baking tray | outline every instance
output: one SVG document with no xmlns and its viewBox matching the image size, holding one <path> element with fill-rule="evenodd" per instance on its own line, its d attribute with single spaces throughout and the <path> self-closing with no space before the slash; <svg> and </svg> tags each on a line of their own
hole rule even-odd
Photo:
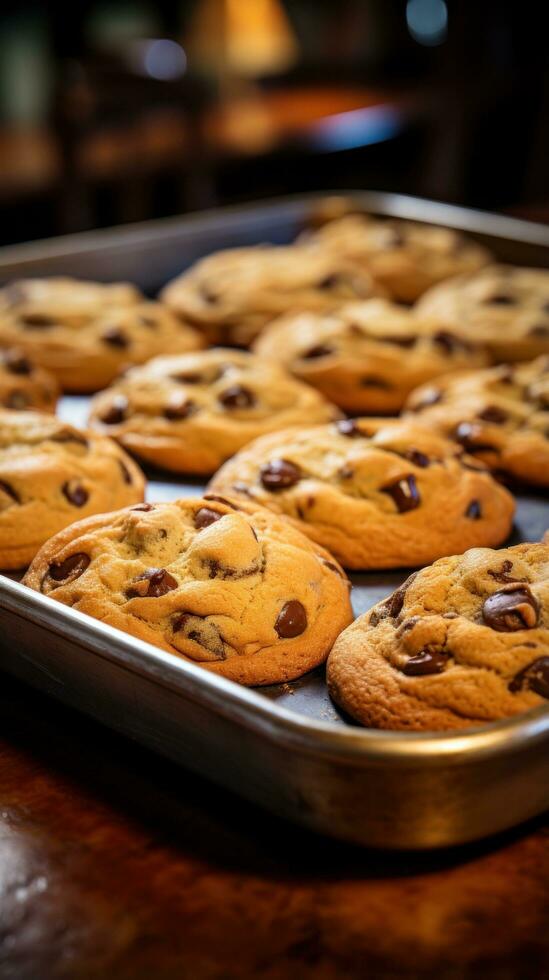
<svg viewBox="0 0 549 980">
<path fill-rule="evenodd" d="M 0 576 L 0 655 L 4 670 L 272 811 L 316 831 L 364 845 L 395 848 L 432 848 L 462 843 L 498 832 L 544 811 L 549 805 L 549 707 L 541 707 L 515 719 L 454 734 L 406 734 L 361 729 L 342 716 L 327 696 L 322 668 L 293 683 L 253 690 L 243 688 L 25 588 L 10 577 Z M 302 228 L 317 194 L 7 248 L 0 251 L 0 279 L 60 273 L 104 280 L 129 278 L 151 293 L 196 258 L 217 248 L 263 241 L 287 242 Z M 358 192 L 351 194 L 364 209 L 467 230 L 506 261 L 549 266 L 549 229 L 530 223 L 396 195 Z M 353 603 L 357 616 L 393 590 L 409 573 L 405 570 L 353 575 Z M 549 502 L 540 495 L 520 495 L 512 541 L 538 540 L 549 525 Z M 166 500 L 199 494 L 203 485 L 149 472 L 149 499 Z M 59 413 L 72 421 L 85 420 L 87 401 L 83 398 L 64 398 Z"/>
</svg>

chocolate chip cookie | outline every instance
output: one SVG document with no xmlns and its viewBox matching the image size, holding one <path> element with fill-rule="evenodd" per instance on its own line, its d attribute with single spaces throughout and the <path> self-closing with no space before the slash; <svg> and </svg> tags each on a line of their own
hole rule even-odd
<svg viewBox="0 0 549 980">
<path fill-rule="evenodd" d="M 370 273 L 376 282 L 386 290 L 391 298 L 404 303 L 414 302 L 431 286 L 454 275 L 473 272 L 491 260 L 488 251 L 457 231 L 398 219 L 382 219 L 362 213 L 348 214 L 327 223 L 313 233 L 303 237 L 314 249 L 324 250 L 355 263 L 358 267 Z"/>
<path fill-rule="evenodd" d="M 94 433 L 81 431 L 46 414 L 0 410 L 0 569 L 17 569 L 28 565 L 44 541 L 63 528 L 84 516 L 100 513 L 141 501 L 144 493 L 144 479 L 138 467 L 112 440 Z"/>
<path fill-rule="evenodd" d="M 347 419 L 337 423 L 304 430 L 288 430 L 264 436 L 243 449 L 215 475 L 209 486 L 213 492 L 237 495 L 285 515 L 299 529 L 331 551 L 345 567 L 356 569 L 416 566 L 475 545 L 498 545 L 510 532 L 514 509 L 514 499 L 481 465 L 456 444 L 413 423 L 370 419 Z"/>
<path fill-rule="evenodd" d="M 419 315 L 438 318 L 466 339 L 473 339 L 487 348 L 495 362 L 527 360 L 549 352 L 549 270 L 498 265 L 488 267 L 471 276 L 459 276 L 435 287 L 423 296 L 417 307 Z"/>
<path fill-rule="evenodd" d="M 539 486 L 549 486 L 549 356 L 542 356 L 534 361 L 521 364 L 505 365 L 440 379 L 413 392 L 406 404 L 406 414 L 456 440 L 471 454 L 494 470 Z"/>
<path fill-rule="evenodd" d="M 0 406 L 10 409 L 19 410 L 31 409 L 49 412 L 54 412 L 59 392 L 57 383 L 50 373 L 32 363 L 19 348 L 10 348 L 0 349 Z"/>
<path fill-rule="evenodd" d="M 25 584 L 83 612 L 209 670 L 247 685 L 271 684 L 294 679 L 324 661 L 337 635 L 352 619 L 347 579 L 331 557 L 283 520 L 261 509 L 250 512 L 246 506 L 217 497 L 208 496 L 165 504 L 146 504 L 77 522 L 46 543 L 34 561 L 24 580 Z"/>
<path fill-rule="evenodd" d="M 296 376 L 317 388 L 329 399 L 351 414 L 397 414 L 412 389 L 420 384 L 451 371 L 486 364 L 489 359 L 481 349 L 433 321 L 419 319 L 408 309 L 381 299 L 372 300 L 346 304 L 331 313 L 299 313 L 280 318 L 268 326 L 253 346 L 257 353 L 280 362 Z"/>
<path fill-rule="evenodd" d="M 15 345 L 34 362 L 52 372 L 65 391 L 90 392 L 105 386 L 126 366 L 139 363 L 164 352 L 179 353 L 200 348 L 204 343 L 198 332 L 161 304 L 147 301 L 135 287 L 125 283 L 103 284 L 65 278 L 18 280 L 0 291 L 0 345 Z"/>
<path fill-rule="evenodd" d="M 337 418 L 340 412 L 312 388 L 293 378 L 277 365 L 247 352 L 219 348 L 183 356 L 157 358 L 142 367 L 133 369 L 115 385 L 96 396 L 92 403 L 90 421 L 94 427 L 112 435 L 128 450 L 147 462 L 177 472 L 210 474 L 249 441 L 264 433 L 292 425 L 305 425 Z"/>
<path fill-rule="evenodd" d="M 256 246 L 218 252 L 201 260 L 164 288 L 161 299 L 204 333 L 210 344 L 221 343 L 246 347 L 273 318 L 293 310 L 327 310 L 346 300 L 366 298 L 379 294 L 369 274 L 336 255 L 326 254 L 295 246 Z"/>
<path fill-rule="evenodd" d="M 457 730 L 512 716 L 549 702 L 549 548 L 548 544 L 523 544 L 505 550 L 473 549 L 460 556 L 445 557 L 410 577 L 393 595 L 356 620 L 336 641 L 328 662 L 328 685 L 333 699 L 354 718 L 366 726 L 406 730 Z"/>
</svg>

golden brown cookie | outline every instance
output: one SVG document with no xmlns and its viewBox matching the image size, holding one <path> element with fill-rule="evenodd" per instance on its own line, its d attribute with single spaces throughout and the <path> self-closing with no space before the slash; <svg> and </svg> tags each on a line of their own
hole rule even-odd
<svg viewBox="0 0 549 980">
<path fill-rule="evenodd" d="M 461 373 L 454 377 L 440 378 L 435 383 L 423 386 L 412 393 L 405 406 L 406 414 L 419 422 L 458 441 L 466 450 L 492 469 L 539 486 L 549 486 L 549 357 L 543 356 L 534 361 L 520 364 L 498 366 L 481 371 Z"/>
<path fill-rule="evenodd" d="M 336 255 L 325 254 L 297 246 L 268 246 L 264 245 L 221 251 L 204 258 L 166 286 L 160 295 L 162 300 L 204 333 L 211 345 L 216 343 L 247 346 L 273 318 L 293 310 L 328 310 L 344 301 L 379 295 L 380 289 L 375 287 L 369 274 Z"/>
<path fill-rule="evenodd" d="M 473 549 L 463 555 L 443 558 L 409 578 L 393 595 L 359 618 L 337 639 L 328 662 L 327 683 L 333 699 L 354 718 L 366 726 L 405 730 L 444 730 L 461 729 L 507 718 L 549 701 L 549 548 L 548 544 L 523 544 L 500 551 Z"/>
<path fill-rule="evenodd" d="M 84 517 L 142 501 L 144 492 L 144 478 L 138 467 L 112 440 L 94 433 L 79 430 L 49 415 L 32 412 L 14 412 L 0 409 L 0 569 L 17 569 L 28 565 L 44 541 L 71 523 Z"/>
<path fill-rule="evenodd" d="M 245 505 L 209 496 L 163 504 L 143 504 L 76 523 L 45 544 L 24 579 L 25 584 L 87 614 L 216 673 L 247 685 L 272 684 L 296 678 L 324 661 L 337 635 L 352 619 L 347 579 L 331 557 L 284 521 L 264 510 L 249 512 Z"/>
<path fill-rule="evenodd" d="M 312 388 L 293 378 L 278 365 L 244 351 L 218 348 L 188 355 L 158 358 L 141 367 L 132 370 L 112 387 L 96 396 L 92 403 L 90 422 L 95 427 L 117 439 L 126 449 L 147 462 L 178 472 L 209 474 L 247 443 L 261 434 L 292 425 L 306 425 L 339 417 L 339 411 Z"/>
<path fill-rule="evenodd" d="M 0 345 L 17 345 L 32 361 L 52 372 L 65 391 L 91 392 L 105 386 L 128 365 L 141 363 L 158 354 L 166 352 L 179 353 L 200 348 L 204 343 L 199 334 L 161 304 L 147 301 L 135 287 L 125 283 L 103 284 L 66 278 L 19 280 L 0 290 Z"/>
<path fill-rule="evenodd" d="M 43 369 L 35 366 L 24 354 L 20 349 L 11 347 L 0 349 L 0 406 L 8 409 L 19 410 L 29 409 L 50 412 L 55 411 L 59 390 L 57 382 L 51 374 Z"/>
<path fill-rule="evenodd" d="M 432 321 L 421 319 L 405 308 L 381 299 L 373 299 L 360 303 L 356 302 L 343 305 L 331 313 L 299 313 L 280 318 L 268 325 L 255 343 L 254 350 L 259 354 L 277 361 L 299 378 L 314 386 L 333 402 L 351 414 L 390 414 L 399 412 L 407 396 L 418 385 L 449 372 L 488 363 L 487 356 L 481 349 Z"/>
<path fill-rule="evenodd" d="M 309 429 L 278 432 L 256 440 L 227 462 L 210 482 L 209 489 L 215 493 L 235 494 L 286 516 L 299 529 L 331 551 L 345 567 L 358 569 L 415 566 L 472 546 L 501 544 L 510 531 L 514 510 L 514 498 L 457 445 L 411 422 L 391 420 L 347 419 L 336 423 Z"/>
<path fill-rule="evenodd" d="M 498 265 L 487 267 L 474 275 L 457 277 L 435 287 L 423 296 L 416 308 L 418 315 L 438 318 L 465 339 L 471 339 L 485 346 L 495 362 L 527 360 L 549 352 L 549 270 Z"/>
<path fill-rule="evenodd" d="M 487 250 L 457 231 L 398 219 L 382 219 L 363 213 L 359 214 L 347 214 L 326 223 L 314 233 L 309 233 L 302 239 L 314 249 L 324 250 L 350 261 L 371 274 L 375 281 L 383 287 L 393 299 L 402 302 L 413 302 L 434 284 L 461 273 L 471 273 L 489 262 L 490 255 Z"/>
</svg>

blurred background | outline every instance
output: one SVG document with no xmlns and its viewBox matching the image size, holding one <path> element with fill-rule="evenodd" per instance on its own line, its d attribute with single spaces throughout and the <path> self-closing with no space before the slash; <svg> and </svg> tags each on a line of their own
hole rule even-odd
<svg viewBox="0 0 549 980">
<path fill-rule="evenodd" d="M 549 75 L 544 4 L 530 0 L 335 0 L 82 0 L 71 4 L 4 1 L 0 18 L 0 238 L 1 244 L 151 218 L 273 195 L 338 188 L 390 189 L 549 221 L 548 121 Z"/>
</svg>

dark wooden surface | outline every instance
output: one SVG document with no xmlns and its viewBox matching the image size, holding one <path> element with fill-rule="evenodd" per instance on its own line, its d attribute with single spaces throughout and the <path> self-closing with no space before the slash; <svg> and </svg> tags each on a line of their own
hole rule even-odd
<svg viewBox="0 0 549 980">
<path fill-rule="evenodd" d="M 542 820 L 502 838 L 470 848 L 424 856 L 365 852 L 310 836 L 280 822 L 0 674 L 0 977 L 18 980 L 48 980 L 52 978 L 142 978 L 190 980 L 242 978 L 340 980 L 392 978 L 535 980 L 549 975 L 549 820 Z"/>
</svg>

